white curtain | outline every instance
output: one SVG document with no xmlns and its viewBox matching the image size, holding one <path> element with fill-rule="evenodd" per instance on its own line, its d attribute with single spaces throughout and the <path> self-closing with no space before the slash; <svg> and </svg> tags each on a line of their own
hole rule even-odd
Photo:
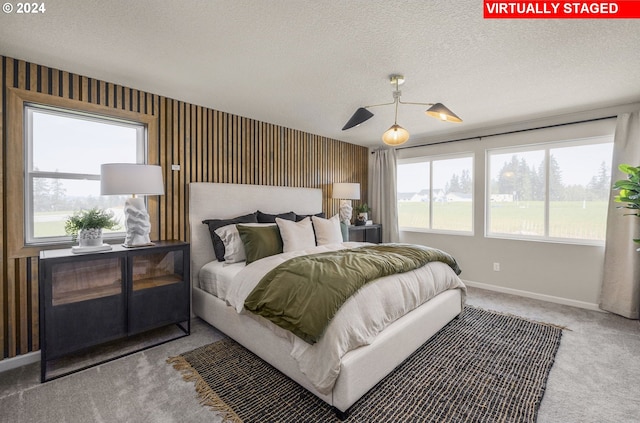
<svg viewBox="0 0 640 423">
<path fill-rule="evenodd" d="M 370 196 L 371 202 L 370 206 L 372 210 L 371 212 L 374 222 L 382 224 L 382 242 L 398 242 L 399 238 L 397 200 L 397 158 L 395 149 L 380 149 L 373 152 L 370 170 L 371 192 Z"/>
<path fill-rule="evenodd" d="M 614 202 L 613 197 L 618 193 L 614 191 L 611 196 L 608 212 L 603 281 L 600 303 L 600 308 L 632 319 L 640 319 L 640 252 L 635 251 L 640 245 L 634 243 L 633 238 L 640 238 L 640 218 L 633 216 L 623 216 L 631 210 L 616 208 L 622 204 Z M 629 164 L 633 166 L 640 166 L 640 112 L 620 114 L 617 120 L 614 142 L 612 170 L 612 182 L 628 177 L 617 169 L 618 165 L 622 163 Z"/>
</svg>

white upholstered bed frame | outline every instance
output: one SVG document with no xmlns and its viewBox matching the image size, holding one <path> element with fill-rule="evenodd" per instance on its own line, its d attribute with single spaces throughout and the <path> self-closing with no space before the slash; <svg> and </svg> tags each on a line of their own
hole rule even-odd
<svg viewBox="0 0 640 423">
<path fill-rule="evenodd" d="M 444 292 L 393 323 L 377 336 L 373 343 L 349 352 L 342 357 L 340 374 L 332 391 L 326 395 L 319 393 L 298 368 L 297 364 L 290 356 L 290 344 L 284 339 L 277 336 L 252 318 L 237 313 L 223 301 L 199 288 L 198 274 L 201 267 L 215 258 L 207 225 L 200 223 L 206 219 L 216 218 L 221 219 L 230 218 L 260 210 L 266 213 L 279 213 L 293 211 L 299 214 L 312 214 L 322 211 L 322 193 L 320 189 L 265 186 L 238 184 L 191 183 L 189 187 L 189 211 L 191 235 L 191 260 L 192 306 L 193 313 L 252 351 L 302 386 L 341 412 L 345 412 L 363 395 L 441 328 L 461 312 L 461 292 L 457 289 Z"/>
</svg>

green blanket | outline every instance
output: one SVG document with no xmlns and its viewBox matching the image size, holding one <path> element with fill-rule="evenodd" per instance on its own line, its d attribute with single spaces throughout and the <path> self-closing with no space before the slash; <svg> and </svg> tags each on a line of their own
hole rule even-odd
<svg viewBox="0 0 640 423">
<path fill-rule="evenodd" d="M 381 244 L 376 245 L 296 257 L 282 263 L 264 276 L 245 301 L 245 308 L 254 313 L 263 316 L 277 325 L 292 332 L 307 342 L 313 344 L 321 337 L 332 318 L 345 301 L 365 284 L 378 278 L 397 273 L 404 273 L 418 268 L 432 261 L 440 261 L 449 265 L 457 274 L 461 272 L 454 258 L 440 250 L 422 246 L 402 244 Z"/>
</svg>

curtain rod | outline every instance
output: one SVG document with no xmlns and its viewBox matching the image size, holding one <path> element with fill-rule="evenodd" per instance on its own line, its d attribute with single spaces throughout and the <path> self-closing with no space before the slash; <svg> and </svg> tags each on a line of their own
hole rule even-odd
<svg viewBox="0 0 640 423">
<path fill-rule="evenodd" d="M 543 129 L 558 127 L 569 125 L 592 122 L 596 121 L 605 120 L 617 117 L 617 115 L 603 117 L 571 122 L 556 124 L 532 128 L 516 130 L 500 132 L 491 134 L 475 136 L 451 140 L 425 144 L 407 146 L 405 147 L 398 147 L 397 150 L 414 148 L 430 146 L 449 143 L 465 141 L 475 139 L 480 139 L 494 136 L 511 134 L 529 131 Z"/>
</svg>

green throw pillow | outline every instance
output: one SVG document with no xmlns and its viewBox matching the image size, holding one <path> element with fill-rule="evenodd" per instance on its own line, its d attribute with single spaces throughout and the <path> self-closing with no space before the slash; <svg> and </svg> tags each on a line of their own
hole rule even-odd
<svg viewBox="0 0 640 423">
<path fill-rule="evenodd" d="M 277 225 L 269 226 L 247 226 L 238 224 L 236 225 L 245 250 L 247 264 L 265 257 L 281 253 L 283 252 L 283 245 L 279 230 Z"/>
</svg>

